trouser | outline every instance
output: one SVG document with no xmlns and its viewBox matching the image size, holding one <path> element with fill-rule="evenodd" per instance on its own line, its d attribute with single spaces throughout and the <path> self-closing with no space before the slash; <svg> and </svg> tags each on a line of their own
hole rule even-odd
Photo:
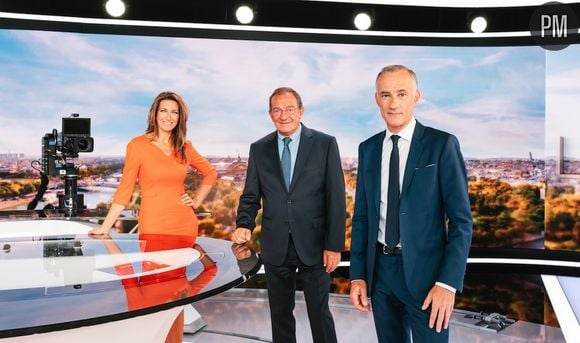
<svg viewBox="0 0 580 343">
<path fill-rule="evenodd" d="M 290 238 L 287 254 L 284 263 L 278 267 L 264 263 L 265 268 L 272 327 L 273 343 L 287 343 L 296 342 L 295 321 L 294 315 L 296 282 L 297 278 L 302 282 L 307 311 L 314 343 L 332 343 L 337 342 L 334 323 L 328 304 L 329 296 L 330 277 L 321 263 L 313 266 L 306 266 L 300 260 L 296 252 L 292 239 Z"/>
<path fill-rule="evenodd" d="M 410 336 L 413 336 L 413 343 L 444 343 L 449 341 L 449 329 L 442 329 L 440 334 L 428 326 L 430 313 L 430 309 L 423 311 L 421 307 L 424 299 L 418 300 L 411 295 L 406 284 L 402 255 L 385 255 L 378 250 L 376 257 L 375 264 L 374 282 L 371 300 L 374 320 L 378 339 L 380 343 L 403 342 L 411 342 Z"/>
</svg>

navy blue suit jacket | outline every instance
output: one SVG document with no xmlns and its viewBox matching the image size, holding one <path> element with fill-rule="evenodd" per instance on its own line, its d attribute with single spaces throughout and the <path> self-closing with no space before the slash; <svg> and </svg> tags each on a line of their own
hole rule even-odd
<svg viewBox="0 0 580 343">
<path fill-rule="evenodd" d="M 464 161 L 456 137 L 445 132 L 424 126 L 417 122 L 413 135 L 405 171 L 400 199 L 400 235 L 406 284 L 412 295 L 419 300 L 423 300 L 436 281 L 442 282 L 461 291 L 472 234 L 472 220 L 467 188 L 467 179 Z M 379 222 L 382 148 L 386 130 L 359 144 L 359 152 L 357 182 L 352 229 L 350 280 L 361 279 L 366 280 L 368 295 L 372 296 L 373 277 Z"/>
<path fill-rule="evenodd" d="M 255 219 L 259 209 L 263 206 L 262 225 L 260 236 L 261 246 L 261 257 L 264 262 L 273 265 L 280 265 L 284 262 L 288 246 L 289 233 L 291 232 L 296 251 L 304 264 L 311 265 L 322 263 L 323 250 L 344 251 L 346 210 L 345 205 L 345 184 L 336 138 L 302 125 L 302 129 L 290 190 L 286 190 L 282 172 L 276 132 L 271 133 L 251 145 L 244 191 L 240 198 L 236 223 L 238 227 L 243 227 L 253 230 L 256 226 Z"/>
</svg>

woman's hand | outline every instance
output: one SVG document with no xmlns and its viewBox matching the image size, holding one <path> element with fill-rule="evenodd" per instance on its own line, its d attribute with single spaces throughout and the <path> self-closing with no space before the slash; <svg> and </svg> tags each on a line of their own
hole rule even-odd
<svg viewBox="0 0 580 343">
<path fill-rule="evenodd" d="M 187 206 L 189 206 L 195 209 L 201 205 L 198 203 L 193 199 L 186 193 L 184 193 L 181 198 L 181 202 Z"/>
</svg>

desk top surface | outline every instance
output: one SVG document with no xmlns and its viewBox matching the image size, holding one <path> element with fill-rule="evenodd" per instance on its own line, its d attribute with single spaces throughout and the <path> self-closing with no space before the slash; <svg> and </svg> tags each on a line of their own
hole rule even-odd
<svg viewBox="0 0 580 343">
<path fill-rule="evenodd" d="M 188 237 L 161 235 L 116 234 L 105 238 L 90 237 L 85 233 L 95 225 L 88 222 L 80 222 L 60 220 L 0 221 L 0 337 L 18 336 L 98 324 L 156 312 L 196 301 L 224 291 L 240 284 L 256 273 L 260 266 L 260 261 L 256 254 L 248 248 L 239 246 L 233 247 L 230 241 L 201 237 L 195 243 Z"/>
</svg>

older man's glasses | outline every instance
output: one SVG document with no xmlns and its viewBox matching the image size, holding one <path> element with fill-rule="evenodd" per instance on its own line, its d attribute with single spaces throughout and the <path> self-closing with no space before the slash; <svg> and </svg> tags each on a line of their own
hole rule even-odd
<svg viewBox="0 0 580 343">
<path fill-rule="evenodd" d="M 285 108 L 284 109 L 276 107 L 271 109 L 271 114 L 274 116 L 279 116 L 283 114 L 284 112 L 290 116 L 291 116 L 297 113 L 299 109 L 293 106 L 290 106 Z"/>
</svg>

